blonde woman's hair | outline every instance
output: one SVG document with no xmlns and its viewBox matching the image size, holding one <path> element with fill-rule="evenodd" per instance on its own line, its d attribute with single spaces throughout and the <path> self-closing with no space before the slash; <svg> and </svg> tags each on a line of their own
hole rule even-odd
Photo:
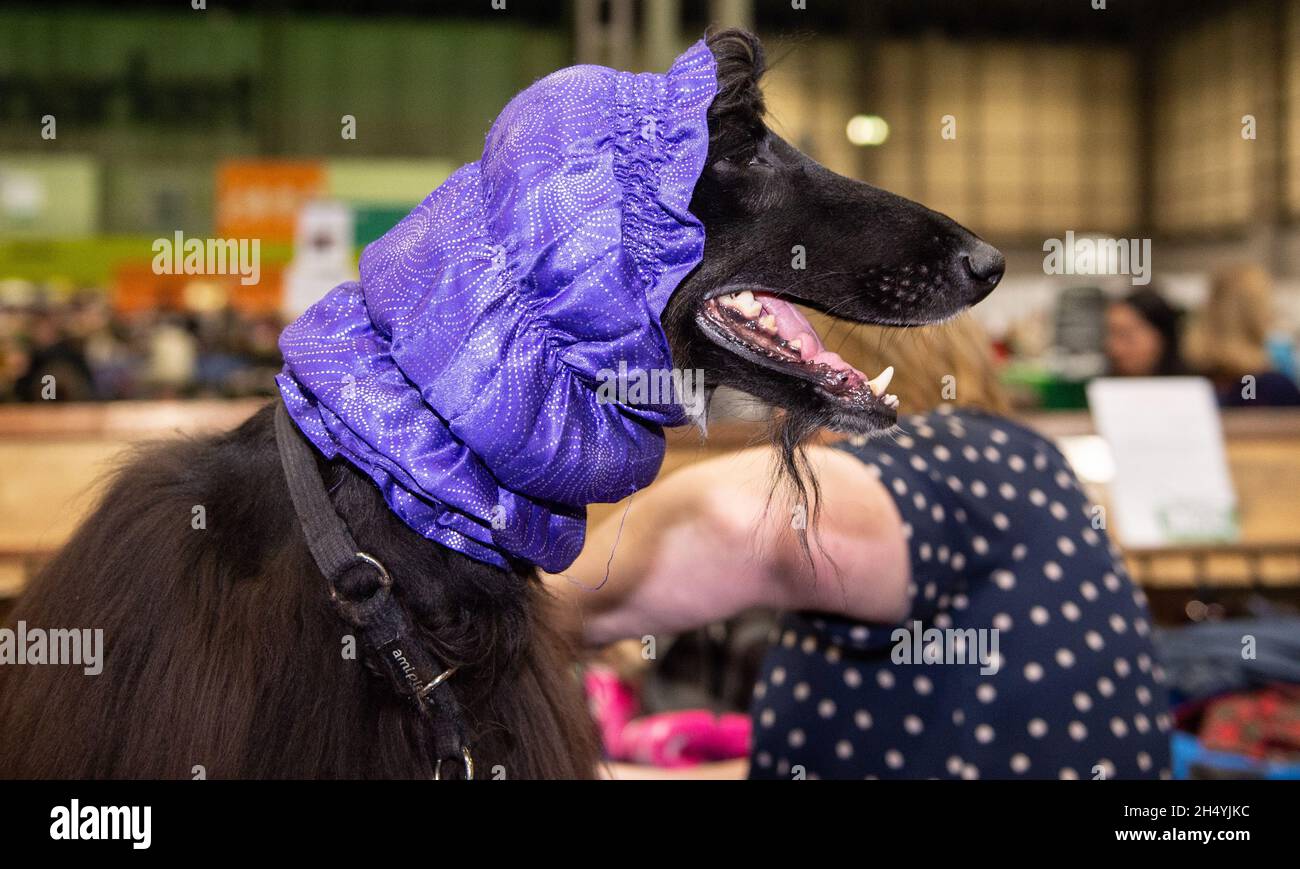
<svg viewBox="0 0 1300 869">
<path fill-rule="evenodd" d="M 1240 265 L 1218 272 L 1213 278 L 1209 297 L 1188 337 L 1187 356 L 1195 367 L 1211 377 L 1232 377 L 1269 370 L 1272 366 L 1266 348 L 1267 337 L 1272 325 L 1272 279 L 1267 271 L 1255 265 Z"/>
<path fill-rule="evenodd" d="M 890 364 L 896 371 L 888 391 L 900 396 L 900 413 L 921 413 L 946 403 L 1005 415 L 1010 411 L 1009 401 L 999 381 L 988 335 L 974 318 L 967 314 L 941 325 L 902 329 L 860 325 L 849 327 L 821 316 L 814 322 L 828 347 L 872 378 Z"/>
</svg>

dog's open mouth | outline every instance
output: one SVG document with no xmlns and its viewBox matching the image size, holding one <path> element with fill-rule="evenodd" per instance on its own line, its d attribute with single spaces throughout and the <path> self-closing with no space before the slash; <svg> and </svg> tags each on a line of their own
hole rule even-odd
<svg viewBox="0 0 1300 869">
<path fill-rule="evenodd" d="M 754 363 L 813 384 L 824 395 L 856 411 L 868 411 L 893 421 L 900 399 L 886 392 L 894 369 L 889 367 L 872 379 L 826 347 L 809 320 L 796 305 L 771 293 L 752 289 L 712 297 L 704 302 L 698 321 L 711 338 Z"/>
</svg>

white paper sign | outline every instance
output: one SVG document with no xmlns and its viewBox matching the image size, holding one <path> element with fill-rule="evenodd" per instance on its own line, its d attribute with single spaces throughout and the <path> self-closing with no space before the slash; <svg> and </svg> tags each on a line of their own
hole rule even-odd
<svg viewBox="0 0 1300 869">
<path fill-rule="evenodd" d="M 1130 547 L 1150 547 L 1193 542 L 1221 542 L 1237 540 L 1236 500 L 1226 460 L 1220 417 L 1212 385 L 1201 377 L 1099 378 L 1088 384 L 1087 395 L 1097 432 L 1110 444 L 1116 472 L 1109 488 L 1114 528 L 1123 544 Z"/>
</svg>

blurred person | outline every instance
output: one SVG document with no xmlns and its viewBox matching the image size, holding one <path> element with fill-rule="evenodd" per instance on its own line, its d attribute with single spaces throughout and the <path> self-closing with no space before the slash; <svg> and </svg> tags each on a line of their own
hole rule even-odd
<svg viewBox="0 0 1300 869">
<path fill-rule="evenodd" d="M 668 475 L 594 530 L 577 562 L 549 586 L 572 607 L 576 630 L 588 645 L 685 629 L 759 605 L 786 610 L 754 691 L 749 776 L 849 778 L 1143 778 L 1169 775 L 1166 695 L 1149 636 L 1149 609 L 1103 529 L 1094 528 L 1086 495 L 1059 450 L 1043 437 L 995 412 L 1005 407 L 985 339 L 972 319 L 900 334 L 866 327 L 845 340 L 841 355 L 869 368 L 886 354 L 896 367 L 897 395 L 929 411 L 903 418 L 891 436 L 807 448 L 808 467 L 820 484 L 819 508 L 808 515 L 810 555 L 799 542 L 790 511 L 771 501 L 771 451 L 755 449 L 700 462 Z M 646 776 L 648 769 L 618 767 L 614 776 Z"/>
<path fill-rule="evenodd" d="M 1182 311 L 1170 303 L 1155 289 L 1143 286 L 1122 299 L 1113 302 L 1107 307 L 1105 348 L 1111 375 L 1125 377 L 1177 376 L 1189 373 L 1181 352 Z"/>
<path fill-rule="evenodd" d="M 153 329 L 148 341 L 147 381 L 158 397 L 174 398 L 185 394 L 196 382 L 198 359 L 198 341 L 190 324 L 178 315 L 168 315 Z"/>
<path fill-rule="evenodd" d="M 28 343 L 27 367 L 14 384 L 18 400 L 33 402 L 43 400 L 81 401 L 92 400 L 95 396 L 92 373 L 80 345 L 69 332 L 70 314 L 66 311 L 55 306 L 36 313 L 32 320 Z"/>
<path fill-rule="evenodd" d="M 1213 278 L 1209 297 L 1192 334 L 1191 355 L 1198 369 L 1214 382 L 1221 406 L 1300 406 L 1300 390 L 1288 376 L 1274 369 L 1268 348 L 1270 333 L 1274 326 L 1271 276 L 1258 266 L 1242 265 L 1220 271 Z"/>
</svg>

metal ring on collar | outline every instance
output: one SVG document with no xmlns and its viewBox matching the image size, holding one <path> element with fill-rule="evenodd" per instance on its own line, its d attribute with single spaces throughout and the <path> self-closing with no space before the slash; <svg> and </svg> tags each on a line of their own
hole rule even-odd
<svg viewBox="0 0 1300 869">
<path fill-rule="evenodd" d="M 459 667 L 450 667 L 442 672 L 417 692 L 418 696 L 422 699 L 426 697 L 441 684 L 451 678 L 457 671 Z"/>
<path fill-rule="evenodd" d="M 367 553 L 362 551 L 355 552 L 356 559 L 372 567 L 377 571 L 380 581 L 381 588 L 390 588 L 393 583 L 392 578 L 386 568 L 379 560 Z M 333 582 L 331 582 L 329 591 L 331 600 L 337 601 L 339 596 Z"/>
<path fill-rule="evenodd" d="M 462 746 L 461 751 L 466 780 L 472 780 L 474 776 L 474 764 L 471 753 L 467 747 Z M 443 763 L 443 759 L 436 760 L 434 773 L 433 777 L 435 781 L 441 779 L 441 771 Z"/>
</svg>

